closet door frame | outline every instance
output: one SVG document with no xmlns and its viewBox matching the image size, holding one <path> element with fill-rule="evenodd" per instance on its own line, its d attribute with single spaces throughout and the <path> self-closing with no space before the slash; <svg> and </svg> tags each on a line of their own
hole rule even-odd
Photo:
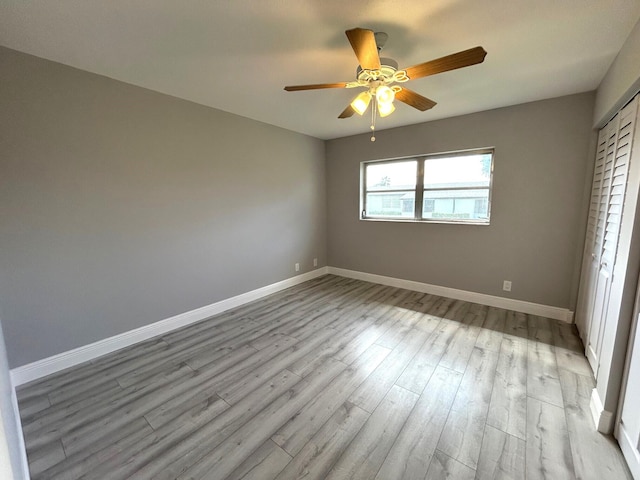
<svg viewBox="0 0 640 480">
<path fill-rule="evenodd" d="M 640 357 L 640 332 L 639 328 L 640 318 L 640 277 L 639 279 L 632 319 L 633 318 L 624 369 L 623 379 L 619 403 L 616 416 L 614 434 L 620 445 L 621 449 L 634 478 L 640 478 L 640 430 L 637 425 L 630 425 L 627 429 L 623 422 L 623 416 L 625 403 L 630 400 L 628 397 L 629 376 L 631 372 L 631 364 L 632 360 L 639 362 L 639 358 L 634 358 L 634 354 Z M 636 408 L 636 415 L 640 416 L 640 410 Z M 636 427 L 634 432 L 633 426 Z"/>
</svg>

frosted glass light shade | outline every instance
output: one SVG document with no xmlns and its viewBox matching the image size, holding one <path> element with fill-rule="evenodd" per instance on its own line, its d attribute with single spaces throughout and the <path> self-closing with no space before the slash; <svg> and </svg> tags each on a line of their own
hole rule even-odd
<svg viewBox="0 0 640 480">
<path fill-rule="evenodd" d="M 381 85 L 376 90 L 376 96 L 379 105 L 384 104 L 392 103 L 395 97 L 394 91 L 389 87 L 385 85 Z"/>
<path fill-rule="evenodd" d="M 395 107 L 393 103 L 392 102 L 384 103 L 378 101 L 378 110 L 381 117 L 385 117 L 389 115 L 394 111 L 395 111 Z"/>
<path fill-rule="evenodd" d="M 368 107 L 371 99 L 371 94 L 366 91 L 359 94 L 350 104 L 354 111 L 360 115 L 364 113 Z"/>
</svg>

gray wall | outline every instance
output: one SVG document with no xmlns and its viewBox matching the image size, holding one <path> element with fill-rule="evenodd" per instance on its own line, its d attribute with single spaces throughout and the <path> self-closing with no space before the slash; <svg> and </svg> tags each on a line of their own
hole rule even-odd
<svg viewBox="0 0 640 480">
<path fill-rule="evenodd" d="M 612 64 L 609 68 L 597 90 L 594 112 L 594 125 L 599 128 L 604 126 L 640 89 L 640 21 L 638 21 Z"/>
<path fill-rule="evenodd" d="M 594 93 L 585 93 L 379 132 L 375 143 L 369 142 L 369 134 L 327 141 L 328 246 L 329 262 L 332 266 L 571 309 L 575 307 L 586 216 L 586 191 L 592 158 L 590 146 Z M 491 226 L 375 222 L 358 220 L 360 161 L 491 146 L 495 147 Z M 514 282 L 511 294 L 501 291 L 504 279 Z"/>
<path fill-rule="evenodd" d="M 294 262 L 301 262 L 301 274 L 312 269 L 312 258 L 317 257 L 321 266 L 326 264 L 326 200 L 324 143 L 319 140 L 0 47 L 0 287 L 0 296 L 9 361 L 13 368 L 294 276 Z"/>
</svg>

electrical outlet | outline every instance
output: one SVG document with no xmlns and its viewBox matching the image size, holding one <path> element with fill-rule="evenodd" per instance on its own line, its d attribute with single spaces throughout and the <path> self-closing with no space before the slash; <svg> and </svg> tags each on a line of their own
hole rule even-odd
<svg viewBox="0 0 640 480">
<path fill-rule="evenodd" d="M 509 292 L 511 291 L 512 286 L 512 282 L 507 280 L 504 280 L 503 283 L 503 290 Z"/>
<path fill-rule="evenodd" d="M 319 259 L 315 258 L 313 260 L 313 266 L 316 267 L 318 266 L 318 260 Z"/>
<path fill-rule="evenodd" d="M 295 270 L 297 273 L 300 269 L 300 265 L 299 263 L 295 263 Z"/>
</svg>

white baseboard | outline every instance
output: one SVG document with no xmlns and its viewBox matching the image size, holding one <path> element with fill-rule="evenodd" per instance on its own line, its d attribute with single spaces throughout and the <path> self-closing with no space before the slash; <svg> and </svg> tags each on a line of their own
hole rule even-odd
<svg viewBox="0 0 640 480">
<path fill-rule="evenodd" d="M 328 267 L 328 272 L 332 274 L 405 289 L 486 305 L 554 319 L 569 323 L 573 322 L 573 312 L 567 309 L 539 304 L 518 300 L 445 287 L 419 282 L 356 271 L 333 267 Z"/>
<path fill-rule="evenodd" d="M 328 273 L 328 267 L 322 267 L 315 270 L 293 277 L 196 309 L 123 333 L 40 360 L 10 370 L 13 386 L 18 386 L 99 357 L 123 348 L 149 339 L 187 325 L 203 320 L 212 316 L 253 301 Z"/>
<path fill-rule="evenodd" d="M 614 422 L 614 416 L 613 412 L 605 411 L 598 393 L 597 388 L 593 388 L 590 403 L 590 409 L 595 426 L 598 431 L 604 434 L 610 434 L 613 432 Z"/>
</svg>

